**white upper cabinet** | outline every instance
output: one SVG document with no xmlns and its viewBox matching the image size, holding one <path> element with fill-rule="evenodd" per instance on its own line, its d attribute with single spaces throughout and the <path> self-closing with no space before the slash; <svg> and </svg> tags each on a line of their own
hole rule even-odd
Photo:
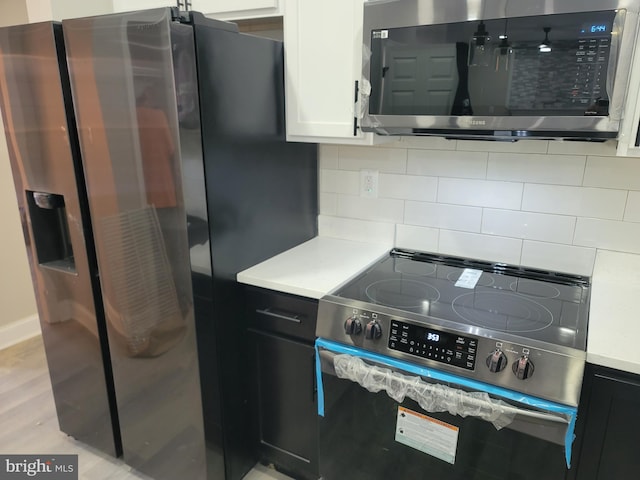
<svg viewBox="0 0 640 480">
<path fill-rule="evenodd" d="M 287 140 L 294 141 L 371 144 L 380 140 L 372 134 L 360 132 L 355 126 L 356 116 L 356 81 L 360 84 L 362 65 L 362 50 L 363 0 L 284 0 L 284 23 L 286 110 Z"/>
<path fill-rule="evenodd" d="M 283 16 L 282 6 L 283 0 L 192 0 L 192 10 L 200 12 L 210 17 L 226 20 L 237 20 L 278 16 Z"/>
<path fill-rule="evenodd" d="M 269 17 L 282 15 L 282 0 L 191 0 L 191 10 L 200 12 L 210 17 L 226 20 L 234 20 Z M 114 11 L 119 12 L 148 9 L 160 7 L 173 7 L 177 6 L 176 0 L 113 0 L 113 5 Z"/>
<path fill-rule="evenodd" d="M 160 7 L 175 7 L 177 4 L 176 0 L 113 0 L 113 12 L 124 12 L 157 8 Z"/>
</svg>

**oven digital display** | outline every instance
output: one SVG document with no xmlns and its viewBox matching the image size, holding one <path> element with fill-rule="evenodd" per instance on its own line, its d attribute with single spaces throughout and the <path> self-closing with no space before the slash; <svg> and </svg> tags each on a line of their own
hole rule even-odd
<svg viewBox="0 0 640 480">
<path fill-rule="evenodd" d="M 427 330 L 426 339 L 427 341 L 432 342 L 436 342 L 436 343 L 440 341 L 441 336 L 440 334 L 428 331 Z"/>
<path fill-rule="evenodd" d="M 477 340 L 473 338 L 447 333 L 437 330 L 393 320 L 390 323 L 390 330 L 388 346 L 391 349 L 414 355 L 423 358 L 471 370 L 475 370 L 475 364 L 477 345 Z"/>
</svg>

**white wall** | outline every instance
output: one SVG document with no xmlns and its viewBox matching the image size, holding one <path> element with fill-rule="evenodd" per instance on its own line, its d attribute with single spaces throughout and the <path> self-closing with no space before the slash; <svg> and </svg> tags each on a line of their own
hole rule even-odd
<svg viewBox="0 0 640 480">
<path fill-rule="evenodd" d="M 113 0 L 26 0 L 26 6 L 30 23 L 52 20 L 60 21 L 67 18 L 82 17 L 103 14 L 113 12 Z"/>
<path fill-rule="evenodd" d="M 36 308 L 20 219 L 2 121 L 0 115 L 0 222 L 2 222 L 2 241 L 0 251 L 0 303 L 2 307 L 2 315 L 0 315 L 0 327 L 31 316 L 36 313 Z M 27 22 L 27 11 L 25 2 L 9 0 L 0 0 L 0 7 L 3 13 L 0 17 L 0 26 L 22 24 Z"/>
<path fill-rule="evenodd" d="M 112 0 L 51 0 L 51 7 L 52 19 L 57 20 L 62 20 L 68 18 L 83 17 L 110 13 L 113 12 L 113 4 Z"/>
<path fill-rule="evenodd" d="M 547 141 L 521 141 L 513 143 L 472 141 L 454 141 L 437 138 L 405 138 L 381 147 L 360 147 L 325 145 L 320 148 L 320 225 L 322 234 L 352 237 L 395 237 L 395 246 L 591 275 L 597 248 L 640 254 L 640 158 L 615 157 L 615 142 L 599 143 Z M 360 169 L 379 170 L 379 198 L 366 198 L 359 195 Z"/>
<path fill-rule="evenodd" d="M 0 0 L 0 8 L 2 12 L 0 16 L 0 27 L 14 25 L 22 24 L 27 22 L 27 7 L 24 0 Z"/>
<path fill-rule="evenodd" d="M 0 221 L 2 225 L 2 246 L 0 254 L 0 303 L 2 310 L 0 317 L 0 330 L 3 335 L 15 335 L 19 337 L 35 324 L 23 321 L 36 315 L 36 307 L 17 204 L 2 121 L 0 116 Z M 56 19 L 110 12 L 113 8 L 112 0 L 93 0 L 85 3 L 75 0 L 0 0 L 0 8 L 2 12 L 0 19 L 0 27 Z M 19 324 L 19 328 L 6 327 Z M 8 339 L 0 339 L 0 345 L 5 340 L 10 343 Z"/>
</svg>

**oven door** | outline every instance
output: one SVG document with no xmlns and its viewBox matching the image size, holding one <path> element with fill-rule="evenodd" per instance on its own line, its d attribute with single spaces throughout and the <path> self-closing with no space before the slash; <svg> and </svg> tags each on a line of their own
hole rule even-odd
<svg viewBox="0 0 640 480">
<path fill-rule="evenodd" d="M 395 478 L 436 478 L 440 480 L 461 479 L 493 480 L 564 479 L 567 475 L 577 409 L 538 399 L 467 379 L 318 338 L 316 343 L 318 391 L 318 406 L 320 417 L 320 471 L 322 480 L 371 480 Z"/>
</svg>

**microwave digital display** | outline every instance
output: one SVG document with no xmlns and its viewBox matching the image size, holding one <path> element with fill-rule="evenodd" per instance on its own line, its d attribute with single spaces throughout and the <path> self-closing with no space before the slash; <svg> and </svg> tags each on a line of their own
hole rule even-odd
<svg viewBox="0 0 640 480">
<path fill-rule="evenodd" d="M 580 33 L 584 35 L 608 33 L 611 29 L 610 25 L 603 23 L 594 23 L 585 25 L 580 29 Z"/>
</svg>

